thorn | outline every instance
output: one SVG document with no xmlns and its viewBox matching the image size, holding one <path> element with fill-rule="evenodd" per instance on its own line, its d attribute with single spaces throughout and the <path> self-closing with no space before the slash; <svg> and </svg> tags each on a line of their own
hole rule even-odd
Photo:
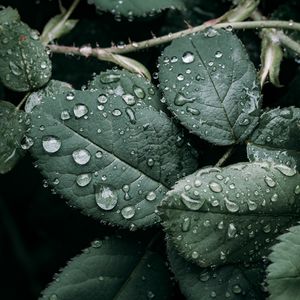
<svg viewBox="0 0 300 300">
<path fill-rule="evenodd" d="M 191 29 L 193 26 L 192 25 L 187 22 L 189 21 L 184 20 L 185 25 L 186 24 L 188 29 Z"/>
<path fill-rule="evenodd" d="M 156 38 L 156 36 L 151 30 L 150 34 L 151 33 L 152 38 Z"/>
</svg>

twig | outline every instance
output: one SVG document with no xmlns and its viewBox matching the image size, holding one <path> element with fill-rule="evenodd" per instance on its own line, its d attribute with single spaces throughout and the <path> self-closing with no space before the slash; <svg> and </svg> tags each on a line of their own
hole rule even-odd
<svg viewBox="0 0 300 300">
<path fill-rule="evenodd" d="M 27 93 L 23 98 L 18 105 L 17 104 L 16 110 L 20 110 L 22 106 L 26 101 L 30 94 L 31 93 Z"/>
<path fill-rule="evenodd" d="M 219 160 L 216 164 L 215 166 L 217 167 L 221 167 L 225 162 L 232 154 L 235 148 L 234 146 L 231 146 L 224 154 Z"/>
<path fill-rule="evenodd" d="M 279 39 L 282 45 L 283 45 L 288 48 L 289 48 L 295 52 L 299 55 L 300 55 L 300 44 L 294 40 L 292 39 L 281 31 L 277 31 L 277 36 Z"/>
</svg>

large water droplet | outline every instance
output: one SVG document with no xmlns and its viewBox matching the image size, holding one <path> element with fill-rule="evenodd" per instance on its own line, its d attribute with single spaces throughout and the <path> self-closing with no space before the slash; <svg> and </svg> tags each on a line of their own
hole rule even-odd
<svg viewBox="0 0 300 300">
<path fill-rule="evenodd" d="M 146 200 L 150 201 L 154 201 L 156 198 L 156 193 L 153 191 L 149 192 L 146 196 Z"/>
<path fill-rule="evenodd" d="M 76 118 L 80 118 L 84 116 L 88 113 L 88 109 L 86 105 L 84 104 L 76 104 L 74 107 L 73 111 Z"/>
<path fill-rule="evenodd" d="M 99 185 L 101 186 L 96 187 L 95 193 L 95 197 L 97 205 L 102 209 L 105 210 L 111 210 L 116 206 L 118 201 L 118 197 L 116 193 L 107 186 L 103 186 Z"/>
<path fill-rule="evenodd" d="M 13 62 L 11 61 L 10 60 L 9 65 L 10 69 L 12 73 L 16 76 L 20 76 L 22 74 L 22 70 L 21 67 L 20 67 Z"/>
<path fill-rule="evenodd" d="M 192 210 L 198 210 L 202 207 L 205 202 L 205 199 L 200 199 L 202 198 L 195 200 L 196 199 L 191 199 L 190 197 L 183 193 L 181 195 L 181 199 L 184 205 L 188 208 Z"/>
<path fill-rule="evenodd" d="M 134 96 L 130 94 L 125 94 L 121 96 L 123 97 L 122 98 L 127 105 L 132 106 L 136 104 L 136 101 Z"/>
<path fill-rule="evenodd" d="M 225 202 L 225 205 L 228 211 L 231 212 L 237 212 L 239 209 L 238 203 L 237 205 L 236 203 L 231 201 L 226 197 L 224 198 Z"/>
<path fill-rule="evenodd" d="M 278 199 L 278 194 L 276 193 L 274 194 L 273 194 L 271 198 L 271 202 L 276 202 Z"/>
<path fill-rule="evenodd" d="M 223 55 L 224 54 L 220 51 L 216 51 L 215 56 L 217 58 L 221 58 Z"/>
<path fill-rule="evenodd" d="M 61 112 L 61 120 L 65 121 L 66 120 L 70 119 L 70 115 L 68 111 L 66 110 L 65 110 Z"/>
<path fill-rule="evenodd" d="M 129 118 L 130 123 L 132 124 L 136 124 L 136 119 L 134 111 L 130 108 L 127 107 L 125 110 L 126 113 Z"/>
<path fill-rule="evenodd" d="M 29 149 L 33 146 L 34 142 L 32 138 L 25 136 L 24 136 L 21 141 L 21 145 L 20 145 L 23 150 L 27 150 Z"/>
<path fill-rule="evenodd" d="M 61 142 L 59 138 L 51 135 L 52 136 L 47 136 L 43 137 L 42 141 L 42 145 L 45 151 L 49 153 L 54 153 L 58 151 L 61 147 Z"/>
<path fill-rule="evenodd" d="M 193 53 L 189 51 L 188 51 L 184 53 L 182 57 L 182 61 L 187 64 L 191 63 L 193 62 L 195 58 Z"/>
<path fill-rule="evenodd" d="M 76 179 L 76 183 L 81 187 L 87 186 L 90 183 L 92 178 L 91 174 L 87 173 L 86 174 L 82 174 L 78 175 Z"/>
<path fill-rule="evenodd" d="M 271 177 L 267 176 L 264 178 L 264 179 L 266 183 L 269 187 L 275 187 L 276 183 Z"/>
<path fill-rule="evenodd" d="M 121 211 L 122 216 L 126 219 L 130 219 L 134 217 L 135 213 L 135 208 L 132 206 L 126 206 L 128 207 L 124 207 Z"/>
<path fill-rule="evenodd" d="M 183 94 L 179 93 L 178 93 L 175 98 L 174 100 L 174 104 L 178 106 L 183 106 L 185 104 L 194 102 L 196 98 L 195 97 L 189 98 L 185 97 Z"/>
<path fill-rule="evenodd" d="M 143 89 L 137 86 L 134 86 L 133 89 L 134 93 L 136 96 L 137 97 L 140 99 L 146 98 L 145 97 L 145 93 Z"/>
<path fill-rule="evenodd" d="M 200 111 L 197 109 L 187 106 L 186 111 L 192 114 L 193 115 L 200 115 Z"/>
<path fill-rule="evenodd" d="M 74 92 L 68 92 L 66 96 L 66 99 L 70 101 L 73 100 L 74 100 L 75 96 Z"/>
<path fill-rule="evenodd" d="M 227 235 L 229 238 L 234 238 L 236 234 L 237 230 L 234 224 L 232 223 L 231 222 L 228 226 Z"/>
<path fill-rule="evenodd" d="M 111 74 L 104 73 L 100 74 L 100 81 L 105 84 L 116 82 L 118 82 L 120 79 L 121 75 L 117 74 Z"/>
<path fill-rule="evenodd" d="M 185 217 L 183 220 L 181 227 L 183 232 L 187 232 L 189 230 L 191 222 L 189 217 Z"/>
<path fill-rule="evenodd" d="M 217 193 L 222 192 L 223 188 L 222 187 L 219 183 L 215 182 L 211 182 L 210 184 L 209 182 L 209 187 L 212 191 Z"/>
<path fill-rule="evenodd" d="M 278 170 L 284 175 L 290 177 L 295 175 L 296 174 L 296 170 L 289 167 L 285 165 L 275 165 L 274 168 Z"/>
<path fill-rule="evenodd" d="M 101 104 L 105 104 L 108 100 L 107 96 L 104 94 L 100 94 L 97 99 L 97 101 Z"/>
<path fill-rule="evenodd" d="M 83 149 L 77 149 L 79 150 L 75 150 L 72 154 L 72 156 L 75 162 L 80 165 L 84 165 L 88 163 L 91 157 L 90 153 L 87 150 Z"/>
</svg>

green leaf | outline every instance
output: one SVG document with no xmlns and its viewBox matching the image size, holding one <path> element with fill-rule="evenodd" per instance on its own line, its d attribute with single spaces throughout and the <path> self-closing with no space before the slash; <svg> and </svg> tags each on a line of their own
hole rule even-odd
<svg viewBox="0 0 300 300">
<path fill-rule="evenodd" d="M 43 296 L 39 299 L 64 300 L 103 300 L 120 299 L 145 300 L 154 299 L 165 300 L 170 299 L 172 290 L 167 269 L 164 261 L 159 254 L 150 250 L 146 243 L 138 241 L 132 238 L 118 238 L 116 237 L 103 240 L 97 240 L 93 242 L 91 247 L 84 250 L 82 254 L 72 259 L 69 263 L 60 273 L 49 287 L 43 292 Z"/>
<path fill-rule="evenodd" d="M 299 219 L 300 205 L 300 188 L 299 184 L 300 176 L 295 170 L 283 165 L 277 165 L 264 162 L 257 163 L 240 163 L 223 168 L 205 168 L 179 181 L 167 195 L 159 208 L 164 228 L 169 235 L 174 245 L 185 258 L 193 261 L 202 267 L 217 266 L 230 263 L 247 262 L 252 262 L 256 261 L 268 253 L 268 249 L 278 234 L 295 223 Z"/>
<path fill-rule="evenodd" d="M 180 288 L 187 300 L 205 300 L 209 299 L 222 300 L 226 299 L 231 300 L 244 299 L 242 300 L 265 299 L 260 285 L 263 280 L 263 270 L 260 265 L 253 266 L 231 265 L 222 266 L 218 268 L 202 268 L 185 260 L 176 252 L 171 243 L 168 243 L 168 256 L 172 270 L 179 283 Z"/>
<path fill-rule="evenodd" d="M 300 146 L 299 142 L 300 136 L 300 108 L 289 107 L 281 109 L 277 108 L 262 114 L 259 125 L 255 130 L 250 138 L 250 140 L 247 144 L 247 153 L 250 161 L 262 161 L 266 160 L 288 165 L 289 166 L 296 166 L 299 171 L 300 165 Z"/>
<path fill-rule="evenodd" d="M 41 39 L 45 45 L 46 45 L 52 41 L 61 37 L 66 34 L 67 34 L 75 27 L 79 20 L 75 19 L 69 19 L 62 23 L 61 23 L 65 17 L 65 13 L 62 13 L 55 16 L 49 20 L 45 26 L 41 35 Z"/>
<path fill-rule="evenodd" d="M 25 104 L 25 110 L 27 113 L 31 113 L 35 106 L 41 104 L 43 98 L 46 97 L 52 97 L 58 94 L 60 94 L 66 91 L 70 91 L 72 90 L 72 86 L 68 83 L 55 80 L 50 80 L 48 84 L 43 88 L 34 92 L 29 95 Z"/>
<path fill-rule="evenodd" d="M 252 131 L 257 124 L 260 112 L 261 99 L 256 77 L 256 71 L 243 46 L 237 37 L 230 32 L 223 30 L 217 31 L 210 28 L 208 31 L 174 40 L 170 46 L 165 49 L 159 61 L 159 74 L 160 84 L 163 91 L 169 108 L 185 127 L 193 133 L 210 142 L 220 145 L 230 145 L 244 140 Z"/>
<path fill-rule="evenodd" d="M 121 2 L 116 0 L 88 0 L 89 3 L 95 5 L 97 9 L 105 11 L 110 11 L 119 19 L 121 15 L 127 17 L 131 19 L 135 16 L 142 16 L 153 15 L 154 13 L 158 13 L 167 8 L 174 9 L 180 9 L 180 10 L 184 9 L 184 5 L 182 0 L 149 0 L 145 1 L 135 0 L 122 0 Z"/>
<path fill-rule="evenodd" d="M 23 112 L 16 110 L 16 108 L 13 104 L 4 101 L 0 101 L 0 137 L 1 135 L 0 144 L 0 175 L 9 172 L 15 165 L 23 154 L 23 151 L 21 147 L 21 141 L 25 133 L 27 127 L 25 114 Z"/>
<path fill-rule="evenodd" d="M 94 78 L 89 84 L 88 88 L 92 91 L 99 89 L 104 89 L 106 93 L 112 93 L 123 96 L 132 97 L 139 99 L 145 103 L 156 108 L 158 110 L 165 110 L 163 103 L 160 101 L 161 97 L 160 93 L 154 85 L 148 80 L 142 76 L 137 74 L 134 74 L 124 69 L 123 70 L 113 69 L 105 72 L 101 72 L 101 74 L 94 77 Z"/>
<path fill-rule="evenodd" d="M 279 243 L 272 247 L 272 253 L 268 256 L 272 263 L 268 267 L 267 283 L 269 284 L 270 300 L 300 300 L 300 263 L 299 259 L 300 247 L 300 226 L 298 225 L 289 229 L 289 232 L 278 237 Z"/>
<path fill-rule="evenodd" d="M 196 170 L 197 166 L 197 158 L 192 147 L 188 144 L 182 129 L 178 128 L 163 112 L 159 112 L 138 99 L 122 95 L 114 94 L 110 95 L 99 89 L 95 92 L 85 91 L 78 91 L 68 92 L 52 97 L 45 97 L 40 105 L 36 106 L 31 115 L 32 123 L 30 135 L 35 141 L 31 152 L 37 159 L 37 163 L 45 176 L 56 191 L 68 199 L 70 205 L 78 207 L 86 214 L 99 220 L 132 228 L 150 225 L 158 221 L 155 211 L 157 205 L 164 196 L 167 190 L 180 178 Z"/>
<path fill-rule="evenodd" d="M 27 91 L 39 88 L 45 85 L 49 80 L 51 76 L 51 71 L 52 67 L 46 50 L 41 43 L 37 32 L 29 28 L 27 25 L 20 21 L 20 18 L 16 10 L 9 7 L 0 11 L 0 38 L 1 42 L 0 53 L 0 79 L 5 86 L 16 91 Z"/>
</svg>

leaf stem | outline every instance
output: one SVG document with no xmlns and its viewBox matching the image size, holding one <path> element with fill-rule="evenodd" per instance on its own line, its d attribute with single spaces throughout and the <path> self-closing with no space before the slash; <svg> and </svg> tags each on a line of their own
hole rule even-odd
<svg viewBox="0 0 300 300">
<path fill-rule="evenodd" d="M 284 29 L 295 30 L 300 31 L 300 23 L 288 21 L 278 20 L 259 20 L 255 21 L 231 22 L 224 22 L 216 24 L 211 26 L 208 24 L 204 24 L 166 35 L 159 37 L 146 40 L 139 42 L 134 42 L 127 44 L 123 47 L 119 48 L 115 46 L 106 48 L 90 48 L 90 52 L 82 52 L 80 47 L 65 46 L 55 45 L 49 45 L 49 47 L 53 53 L 60 53 L 73 55 L 77 55 L 89 57 L 90 56 L 99 57 L 99 55 L 107 55 L 107 53 L 122 54 L 133 52 L 144 49 L 168 43 L 178 38 L 191 34 L 203 31 L 209 27 L 216 29 L 225 28 L 230 28 L 238 30 L 242 29 L 250 29 L 271 28 Z"/>
<path fill-rule="evenodd" d="M 283 45 L 288 48 L 289 48 L 295 52 L 299 55 L 300 55 L 300 44 L 294 40 L 292 39 L 281 31 L 277 31 L 277 36 L 279 39 L 282 45 Z"/>
<path fill-rule="evenodd" d="M 224 154 L 219 160 L 216 164 L 215 166 L 217 167 L 221 167 L 225 162 L 232 154 L 235 148 L 234 146 L 231 146 Z"/>
<path fill-rule="evenodd" d="M 22 106 L 26 101 L 30 94 L 31 93 L 27 93 L 23 98 L 18 105 L 17 104 L 16 110 L 20 110 Z"/>
</svg>

